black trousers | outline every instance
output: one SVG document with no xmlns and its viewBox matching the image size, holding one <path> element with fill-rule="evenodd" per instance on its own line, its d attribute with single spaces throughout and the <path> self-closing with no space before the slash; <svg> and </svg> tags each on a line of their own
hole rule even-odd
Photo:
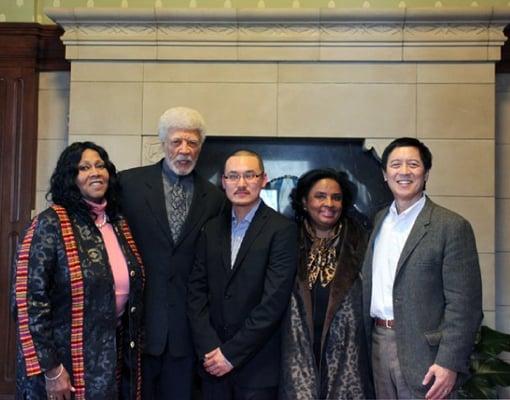
<svg viewBox="0 0 510 400">
<path fill-rule="evenodd" d="M 195 356 L 183 357 L 172 357 L 166 350 L 162 355 L 158 356 L 144 355 L 142 358 L 142 399 L 147 400 L 190 400 L 192 396 L 192 392 L 195 360 Z"/>
<path fill-rule="evenodd" d="M 220 379 L 203 379 L 202 382 L 203 400 L 277 400 L 278 396 L 278 387 L 260 388 L 248 388 L 242 387 L 236 384 L 234 379 L 228 374 Z"/>
</svg>

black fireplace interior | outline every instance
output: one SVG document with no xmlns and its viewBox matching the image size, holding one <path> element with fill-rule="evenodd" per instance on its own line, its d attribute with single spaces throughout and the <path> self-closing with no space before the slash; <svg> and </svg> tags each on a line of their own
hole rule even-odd
<svg viewBox="0 0 510 400">
<path fill-rule="evenodd" d="M 269 182 L 262 196 L 266 203 L 286 215 L 292 218 L 292 211 L 288 197 L 299 176 L 312 169 L 328 167 L 345 172 L 350 182 L 350 190 L 353 195 L 354 204 L 352 209 L 345 211 L 369 228 L 372 219 L 376 212 L 392 200 L 392 196 L 383 179 L 379 159 L 373 150 L 364 149 L 364 139 L 286 138 L 212 136 L 205 141 L 197 166 L 197 171 L 214 183 L 221 186 L 221 175 L 224 163 L 227 157 L 237 150 L 246 149 L 259 153 L 263 158 Z"/>
</svg>

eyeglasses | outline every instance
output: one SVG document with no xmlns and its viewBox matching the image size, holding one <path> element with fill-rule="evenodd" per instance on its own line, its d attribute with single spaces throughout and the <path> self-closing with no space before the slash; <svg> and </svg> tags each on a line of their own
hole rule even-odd
<svg viewBox="0 0 510 400">
<path fill-rule="evenodd" d="M 256 173 L 253 171 L 247 171 L 241 174 L 233 172 L 224 175 L 224 179 L 230 182 L 235 183 L 240 181 L 241 177 L 247 182 L 249 183 L 253 182 L 264 174 L 264 172 Z"/>
</svg>

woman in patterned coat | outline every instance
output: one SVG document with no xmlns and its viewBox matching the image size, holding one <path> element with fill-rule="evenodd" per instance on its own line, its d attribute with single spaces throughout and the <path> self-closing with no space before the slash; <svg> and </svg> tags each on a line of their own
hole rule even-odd
<svg viewBox="0 0 510 400">
<path fill-rule="evenodd" d="M 17 399 L 136 399 L 140 398 L 140 329 L 144 275 L 141 260 L 126 221 L 120 216 L 118 208 L 118 186 L 115 168 L 104 149 L 90 142 L 70 144 L 63 152 L 52 175 L 48 195 L 55 204 L 35 217 L 21 240 L 16 261 L 13 283 L 13 300 L 18 342 L 17 371 Z"/>
<path fill-rule="evenodd" d="M 280 390 L 280 398 L 288 400 L 333 399 L 356 399 L 373 398 L 372 383 L 363 327 L 361 292 L 359 273 L 366 244 L 366 235 L 361 227 L 344 213 L 350 204 L 347 182 L 341 174 L 329 169 L 311 170 L 302 176 L 292 194 L 292 203 L 300 230 L 300 248 L 298 274 L 283 329 L 282 348 L 282 370 Z"/>
</svg>

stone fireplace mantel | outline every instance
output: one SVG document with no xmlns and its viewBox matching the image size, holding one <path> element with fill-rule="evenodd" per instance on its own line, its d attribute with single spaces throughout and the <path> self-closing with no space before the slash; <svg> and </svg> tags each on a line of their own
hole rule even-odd
<svg viewBox="0 0 510 400">
<path fill-rule="evenodd" d="M 440 61 L 461 61 L 494 62 L 500 59 L 500 48 L 506 39 L 502 31 L 510 19 L 510 7 L 471 7 L 463 8 L 337 9 L 166 9 L 162 8 L 128 9 L 87 8 L 47 9 L 46 14 L 65 29 L 62 39 L 66 47 L 66 57 L 71 60 L 137 60 L 280 61 L 375 61 L 399 62 Z"/>
<path fill-rule="evenodd" d="M 469 7 L 457 9 L 441 7 L 425 9 L 246 9 L 90 8 L 48 9 L 47 14 L 65 29 L 62 38 L 71 67 L 69 90 L 69 127 L 60 147 L 74 141 L 91 140 L 105 147 L 119 169 L 153 163 L 161 157 L 161 147 L 156 131 L 158 118 L 169 107 L 184 105 L 199 109 L 207 123 L 209 136 L 234 136 L 241 142 L 246 138 L 320 138 L 363 139 L 367 149 L 373 148 L 379 153 L 394 137 L 411 136 L 424 140 L 435 156 L 426 192 L 434 201 L 461 214 L 473 224 L 480 258 L 483 281 L 485 325 L 510 327 L 510 301 L 508 283 L 503 286 L 496 306 L 496 282 L 509 282 L 510 242 L 510 189 L 507 168 L 510 157 L 510 93 L 504 81 L 497 83 L 494 64 L 500 59 L 500 48 L 506 40 L 503 30 L 510 21 L 510 7 Z M 302 162 L 289 153 L 289 163 Z M 60 151 L 52 150 L 51 166 Z M 496 232 L 500 232 L 499 246 L 496 250 Z M 496 268 L 504 272 L 497 280 Z"/>
</svg>

